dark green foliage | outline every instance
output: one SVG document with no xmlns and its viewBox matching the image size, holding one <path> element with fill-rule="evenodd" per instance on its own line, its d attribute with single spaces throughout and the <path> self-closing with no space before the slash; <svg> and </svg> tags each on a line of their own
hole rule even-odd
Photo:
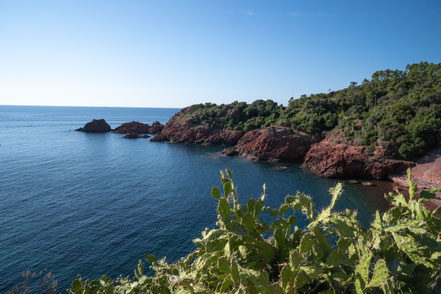
<svg viewBox="0 0 441 294">
<path fill-rule="evenodd" d="M 190 111 L 186 115 L 192 118 L 191 122 L 195 125 L 201 125 L 218 129 L 243 130 L 247 131 L 253 129 L 266 127 L 276 122 L 283 107 L 272 100 L 257 100 L 250 104 L 243 102 L 237 102 L 237 101 L 227 105 L 224 104 L 218 105 L 210 103 L 194 105 L 190 107 Z"/>
<path fill-rule="evenodd" d="M 441 64 L 422 62 L 418 64 L 408 65 L 404 71 L 396 70 L 387 70 L 374 72 L 370 81 L 366 79 L 359 85 L 353 82 L 348 88 L 327 93 L 315 94 L 309 96 L 303 95 L 298 99 L 291 99 L 287 108 L 270 100 L 258 100 L 249 105 L 244 102 L 236 102 L 227 105 L 203 104 L 191 106 L 191 110 L 186 115 L 192 118 L 193 125 L 202 125 L 219 129 L 250 130 L 275 124 L 284 126 L 314 134 L 319 134 L 336 128 L 341 130 L 344 141 L 357 145 L 375 146 L 383 142 L 388 142 L 396 157 L 409 158 L 423 154 L 427 149 L 441 143 Z"/>
<path fill-rule="evenodd" d="M 441 219 L 424 207 L 423 203 L 435 197 L 435 192 L 440 190 L 422 191 L 419 199 L 415 199 L 417 188 L 409 179 L 409 200 L 401 194 L 390 194 L 391 209 L 383 215 L 377 212 L 373 221 L 368 229 L 361 226 L 354 211 L 333 212 L 333 208 L 342 192 L 342 184 L 330 189 L 330 206 L 319 212 L 315 211 L 310 197 L 301 193 L 294 196 L 287 196 L 284 203 L 276 210 L 264 205 L 265 195 L 265 185 L 261 198 L 248 200 L 245 206 L 238 205 L 238 197 L 230 170 L 220 174 L 224 193 L 214 187 L 211 194 L 218 202 L 218 220 L 216 229 L 204 229 L 201 238 L 193 240 L 198 249 L 176 263 L 168 264 L 164 259 L 156 260 L 153 255 L 146 256 L 154 275 L 146 276 L 141 260 L 133 278 L 121 277 L 115 282 L 104 277 L 94 281 L 85 281 L 80 277 L 72 283 L 72 288 L 69 293 L 269 293 L 433 293 L 440 287 L 441 267 Z M 303 213 L 310 223 L 302 230 L 295 225 L 299 212 Z M 263 220 L 261 214 L 269 214 L 273 221 L 268 223 Z"/>
</svg>

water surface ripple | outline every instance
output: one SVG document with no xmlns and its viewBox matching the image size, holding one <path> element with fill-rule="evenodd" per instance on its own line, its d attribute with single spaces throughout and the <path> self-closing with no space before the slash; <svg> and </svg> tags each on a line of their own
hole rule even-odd
<svg viewBox="0 0 441 294">
<path fill-rule="evenodd" d="M 317 208 L 327 205 L 330 199 L 327 190 L 337 181 L 315 177 L 305 172 L 295 164 L 287 171 L 277 171 L 274 164 L 256 163 L 236 157 L 232 158 L 219 156 L 216 148 L 150 142 L 144 139 L 127 140 L 116 134 L 90 134 L 72 131 L 94 118 L 105 118 L 113 128 L 124 122 L 135 120 L 148 123 L 158 120 L 164 123 L 179 109 L 67 107 L 0 106 L 0 278 L 0 292 L 4 292 L 20 280 L 20 274 L 26 270 L 39 271 L 46 268 L 54 273 L 62 291 L 70 286 L 70 282 L 80 273 L 87 278 L 97 278 L 106 272 L 114 277 L 120 274 L 130 275 L 144 253 L 152 253 L 173 261 L 195 249 L 192 241 L 206 227 L 214 227 L 216 220 L 216 202 L 209 196 L 211 187 L 219 184 L 219 170 L 227 168 L 232 169 L 242 202 L 251 197 L 258 197 L 262 190 L 262 184 L 266 182 L 268 191 L 267 204 L 276 207 L 280 205 L 287 194 L 293 194 L 298 190 L 311 194 Z M 366 223 L 377 208 L 385 208 L 385 202 L 374 188 L 346 184 L 344 195 L 337 205 L 337 209 L 357 209 L 361 220 Z"/>
</svg>

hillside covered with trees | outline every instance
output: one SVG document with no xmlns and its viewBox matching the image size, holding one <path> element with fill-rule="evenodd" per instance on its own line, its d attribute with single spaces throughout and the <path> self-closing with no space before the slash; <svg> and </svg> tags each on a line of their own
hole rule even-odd
<svg viewBox="0 0 441 294">
<path fill-rule="evenodd" d="M 241 130 L 246 131 L 262 128 L 273 125 L 278 125 L 309 133 L 322 135 L 331 130 L 340 130 L 339 134 L 344 141 L 352 145 L 363 145 L 372 148 L 382 143 L 388 143 L 395 157 L 407 159 L 423 154 L 426 150 L 441 142 L 441 64 L 422 62 L 409 65 L 403 70 L 384 70 L 375 72 L 370 79 L 366 79 L 359 85 L 353 81 L 349 87 L 341 90 L 309 95 L 303 95 L 297 99 L 291 98 L 287 107 L 270 100 L 258 100 L 250 104 L 240 102 L 218 105 L 210 103 L 194 105 L 187 108 L 185 114 L 194 126 L 201 126 L 223 130 Z"/>
</svg>

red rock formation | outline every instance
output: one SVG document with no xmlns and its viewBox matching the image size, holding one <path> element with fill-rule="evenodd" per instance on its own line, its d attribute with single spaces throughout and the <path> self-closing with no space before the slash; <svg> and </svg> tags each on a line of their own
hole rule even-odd
<svg viewBox="0 0 441 294">
<path fill-rule="evenodd" d="M 416 165 L 411 168 L 411 179 L 418 187 L 419 191 L 426 189 L 432 189 L 441 187 L 441 146 L 432 150 L 422 157 L 416 160 Z M 405 172 L 391 175 L 388 177 L 396 184 L 395 188 L 402 191 L 406 196 L 408 187 L 407 180 L 407 173 Z M 441 205 L 441 191 L 435 194 L 439 199 L 432 199 L 424 203 L 426 207 L 433 211 L 435 209 Z"/>
<path fill-rule="evenodd" d="M 303 158 L 313 143 L 317 141 L 317 138 L 303 132 L 292 130 L 292 129 L 280 126 L 271 126 L 264 129 L 253 130 L 246 133 L 239 141 L 236 147 L 236 150 L 240 156 L 244 157 L 250 160 L 259 161 L 279 162 L 282 161 L 297 161 Z"/>
<path fill-rule="evenodd" d="M 414 183 L 418 185 L 419 188 L 424 189 L 433 189 L 441 186 L 441 146 L 429 152 L 423 157 L 417 160 L 415 166 L 410 169 L 412 174 L 411 178 Z M 389 176 L 394 182 L 404 187 L 408 187 L 406 180 L 407 180 L 407 176 L 406 172 Z"/>
<path fill-rule="evenodd" d="M 386 178 L 390 174 L 402 171 L 413 165 L 415 163 L 407 161 L 390 159 L 386 156 L 386 152 L 385 148 L 377 147 L 374 152 L 369 152 L 367 146 L 352 146 L 345 144 L 338 144 L 332 143 L 327 139 L 326 139 L 312 146 L 306 155 L 302 167 L 311 172 L 317 175 L 325 177 L 345 179 L 346 178 L 360 178 L 381 180 Z"/>
<path fill-rule="evenodd" d="M 109 124 L 103 119 L 97 119 L 99 120 L 94 119 L 90 122 L 86 123 L 84 127 L 76 129 L 75 131 L 87 132 L 98 133 L 109 132 L 112 130 Z"/>
<path fill-rule="evenodd" d="M 318 143 L 318 137 L 314 136 L 282 126 L 271 126 L 264 129 L 260 129 L 247 132 L 228 130 L 215 130 L 197 124 L 197 117 L 191 117 L 190 108 L 185 108 L 170 119 L 164 127 L 161 132 L 157 133 L 151 141 L 167 141 L 173 143 L 234 146 L 236 147 L 223 150 L 221 154 L 231 156 L 238 154 L 250 160 L 275 162 L 286 161 L 298 161 L 305 157 L 303 167 L 316 175 L 334 178 L 350 178 L 383 179 L 390 174 L 402 171 L 413 165 L 413 162 L 390 159 L 391 155 L 386 147 L 377 147 L 374 152 L 369 152 L 367 146 L 352 146 L 342 141 L 338 132 L 330 132 L 326 139 Z"/>
<path fill-rule="evenodd" d="M 130 139 L 144 138 L 148 138 L 151 136 L 147 135 L 142 135 L 135 133 L 130 133 L 121 138 Z"/>
<path fill-rule="evenodd" d="M 121 134 L 138 134 L 149 133 L 149 131 L 150 127 L 146 124 L 134 121 L 126 123 L 124 123 L 118 127 L 113 130 L 113 132 Z"/>
<path fill-rule="evenodd" d="M 147 124 L 142 123 L 134 121 L 131 122 L 125 123 L 124 123 L 120 126 L 114 129 L 115 134 L 116 133 L 123 134 L 143 134 L 147 133 L 154 134 L 158 133 L 162 130 L 163 126 L 160 122 L 156 121 L 150 126 Z"/>
<path fill-rule="evenodd" d="M 163 125 L 158 121 L 154 121 L 152 125 L 149 129 L 148 133 L 152 134 L 156 134 L 161 132 L 164 126 L 165 125 Z"/>
<path fill-rule="evenodd" d="M 233 156 L 238 155 L 238 153 L 236 149 L 237 148 L 227 148 L 223 149 L 220 153 L 221 155 L 228 156 Z"/>
<path fill-rule="evenodd" d="M 208 145 L 206 146 L 215 145 L 234 146 L 243 135 L 244 131 L 224 130 L 216 130 L 201 126 L 194 126 L 191 122 L 191 117 L 185 117 L 186 109 L 183 109 L 182 111 L 171 118 L 160 132 L 155 134 L 151 141 L 161 142 L 162 141 L 174 143 L 199 144 Z"/>
</svg>

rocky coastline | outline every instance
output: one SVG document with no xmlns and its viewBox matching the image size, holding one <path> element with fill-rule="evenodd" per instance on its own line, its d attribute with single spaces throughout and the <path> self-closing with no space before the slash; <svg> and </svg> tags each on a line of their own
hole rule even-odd
<svg viewBox="0 0 441 294">
<path fill-rule="evenodd" d="M 441 186 L 441 147 L 436 148 L 422 157 L 412 161 L 393 158 L 387 145 L 377 146 L 373 149 L 366 146 L 355 146 L 340 141 L 338 132 L 329 132 L 323 135 L 313 135 L 282 126 L 270 126 L 260 129 L 255 129 L 250 131 L 217 129 L 199 125 L 193 123 L 193 117 L 188 115 L 188 108 L 184 108 L 181 112 L 177 113 L 164 125 L 156 121 L 151 125 L 134 121 L 125 123 L 112 130 L 108 123 L 103 119 L 95 119 L 75 131 L 96 133 L 111 132 L 118 134 L 124 134 L 126 139 L 149 138 L 149 134 L 153 134 L 152 142 L 163 142 L 189 144 L 198 144 L 206 146 L 222 146 L 227 147 L 220 152 L 223 156 L 240 156 L 253 161 L 280 162 L 299 162 L 304 169 L 318 176 L 339 179 L 384 180 L 393 181 L 399 189 L 405 190 L 407 186 L 406 180 L 407 176 L 405 171 L 411 167 L 412 179 L 421 189 L 431 189 Z"/>
<path fill-rule="evenodd" d="M 161 132 L 155 134 L 151 141 L 156 142 L 162 142 L 192 144 L 199 144 L 207 146 L 223 146 L 228 147 L 221 151 L 221 155 L 230 156 L 238 155 L 252 161 L 283 162 L 297 162 L 302 163 L 302 168 L 318 176 L 330 178 L 341 179 L 390 180 L 392 175 L 403 173 L 409 168 L 419 170 L 420 162 L 402 160 L 391 157 L 387 146 L 378 146 L 373 150 L 365 146 L 355 146 L 335 140 L 336 133 L 331 132 L 322 136 L 312 135 L 281 126 L 271 126 L 261 129 L 257 129 L 245 132 L 238 130 L 220 130 L 194 124 L 192 116 L 187 115 L 188 109 L 184 108 L 167 122 Z M 436 164 L 438 169 L 441 169 L 441 159 Z M 441 186 L 441 179 L 437 179 L 436 185 Z"/>
</svg>

